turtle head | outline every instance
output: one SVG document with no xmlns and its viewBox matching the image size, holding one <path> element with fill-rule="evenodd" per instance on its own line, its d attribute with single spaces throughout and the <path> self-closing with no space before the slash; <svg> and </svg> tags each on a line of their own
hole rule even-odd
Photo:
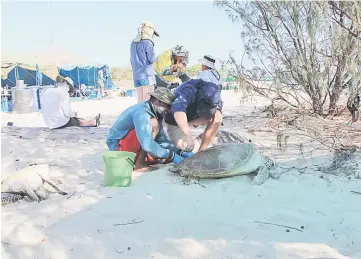
<svg viewBox="0 0 361 259">
<path fill-rule="evenodd" d="M 179 173 L 180 169 L 178 165 L 175 165 L 171 166 L 168 170 L 171 172 L 175 173 Z"/>
<path fill-rule="evenodd" d="M 265 157 L 264 166 L 269 170 L 274 167 L 276 166 L 276 164 L 275 160 L 269 157 Z"/>
</svg>

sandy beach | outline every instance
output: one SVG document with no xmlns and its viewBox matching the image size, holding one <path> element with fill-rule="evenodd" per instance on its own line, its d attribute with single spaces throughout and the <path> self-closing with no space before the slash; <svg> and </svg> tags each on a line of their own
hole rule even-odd
<svg viewBox="0 0 361 259">
<path fill-rule="evenodd" d="M 97 128 L 69 128 L 53 131 L 47 129 L 40 113 L 25 114 L 21 115 L 2 113 L 1 154 L 1 178 L 33 163 L 46 163 L 50 165 L 50 176 L 69 193 L 66 197 L 52 193 L 48 199 L 39 203 L 23 201 L 1 207 L 1 254 L 3 259 L 20 259 L 31 258 L 44 259 L 157 258 L 203 258 L 255 258 L 276 259 L 297 258 L 323 258 L 354 259 L 361 258 L 361 195 L 350 191 L 360 192 L 361 180 L 351 175 L 347 176 L 322 173 L 318 168 L 332 163 L 333 153 L 314 142 L 305 142 L 305 136 L 290 135 L 287 147 L 283 150 L 277 147 L 277 131 L 270 128 L 271 119 L 261 112 L 262 107 L 271 104 L 259 98 L 251 99 L 241 103 L 232 91 L 222 93 L 225 102 L 223 130 L 235 132 L 256 144 L 262 152 L 275 158 L 286 170 L 279 180 L 269 179 L 261 186 L 252 185 L 252 175 L 187 183 L 179 176 L 166 170 L 171 165 L 159 165 L 157 170 L 146 173 L 133 173 L 132 186 L 124 188 L 111 188 L 103 186 L 103 163 L 101 153 L 107 150 L 105 142 L 106 134 L 120 112 L 136 102 L 135 98 L 128 97 L 75 102 L 71 105 L 83 119 L 94 117 L 99 111 L 102 115 L 101 125 Z M 359 121 L 353 127 L 355 134 L 360 131 L 361 125 Z M 204 128 L 200 127 L 192 130 L 196 137 Z M 302 143 L 306 155 L 301 156 L 298 147 Z M 13 128 L 5 125 L 10 121 L 14 122 Z"/>
</svg>

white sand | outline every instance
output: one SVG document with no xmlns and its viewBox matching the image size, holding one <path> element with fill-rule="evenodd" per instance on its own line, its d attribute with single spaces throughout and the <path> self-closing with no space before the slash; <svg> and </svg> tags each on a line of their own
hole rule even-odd
<svg viewBox="0 0 361 259">
<path fill-rule="evenodd" d="M 236 116 L 225 120 L 224 130 L 230 130 L 251 139 L 264 152 L 273 156 L 285 166 L 310 166 L 302 174 L 296 170 L 287 171 L 278 181 L 270 179 L 262 186 L 252 186 L 250 176 L 236 177 L 219 180 L 201 181 L 201 185 L 195 184 L 185 185 L 179 176 L 165 170 L 169 166 L 160 166 L 159 170 L 143 174 L 135 174 L 131 187 L 123 188 L 103 188 L 103 165 L 101 152 L 106 150 L 105 139 L 108 130 L 120 112 L 135 102 L 135 98 L 117 98 L 99 101 L 73 102 L 73 107 L 84 118 L 95 116 L 98 112 L 102 112 L 102 124 L 100 128 L 70 128 L 51 132 L 47 130 L 39 113 L 24 115 L 2 114 L 2 145 L 1 178 L 32 163 L 49 163 L 51 171 L 50 175 L 56 180 L 61 180 L 61 186 L 69 192 L 68 196 L 52 194 L 48 200 L 37 203 L 23 201 L 3 207 L 1 216 L 2 258 L 50 258 L 54 259 L 81 258 L 217 258 L 361 258 L 361 195 L 350 193 L 351 190 L 360 191 L 360 180 L 323 174 L 314 170 L 316 164 L 329 163 L 330 156 L 321 151 L 314 152 L 312 159 L 300 159 L 295 146 L 302 140 L 294 138 L 286 152 L 276 149 L 276 138 L 274 133 L 260 131 L 266 119 L 260 118 L 253 105 L 261 105 L 261 101 L 250 101 L 241 106 L 231 93 L 226 93 L 224 98 L 226 102 L 224 116 Z M 276 226 L 258 223 L 254 221 L 286 225 L 303 231 Z M 5 127 L 7 121 L 13 121 L 16 127 Z M 200 133 L 203 129 L 197 128 L 194 134 Z M 248 129 L 256 131 L 249 134 Z M 134 224 L 114 226 L 128 223 Z"/>
</svg>

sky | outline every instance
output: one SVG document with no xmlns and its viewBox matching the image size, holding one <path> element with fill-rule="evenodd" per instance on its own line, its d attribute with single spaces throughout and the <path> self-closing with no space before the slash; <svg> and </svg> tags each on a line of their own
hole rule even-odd
<svg viewBox="0 0 361 259">
<path fill-rule="evenodd" d="M 213 1 L 101 1 L 19 1 L 1 0 L 1 47 L 2 55 L 8 53 L 32 53 L 41 51 L 48 48 L 56 48 L 64 50 L 69 53 L 86 58 L 90 63 L 106 63 L 114 67 L 130 67 L 130 44 L 137 34 L 137 27 L 144 21 L 149 21 L 153 23 L 160 37 L 155 37 L 155 52 L 158 54 L 178 44 L 186 47 L 190 52 L 190 64 L 196 64 L 199 59 L 206 54 L 211 55 L 218 59 L 226 60 L 231 50 L 239 57 L 243 51 L 243 44 L 241 40 L 241 25 L 232 23 L 224 11 L 213 5 Z"/>
</svg>

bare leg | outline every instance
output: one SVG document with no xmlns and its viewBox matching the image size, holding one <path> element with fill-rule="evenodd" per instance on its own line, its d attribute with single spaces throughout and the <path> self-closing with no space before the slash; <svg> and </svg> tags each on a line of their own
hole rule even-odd
<svg viewBox="0 0 361 259">
<path fill-rule="evenodd" d="M 104 84 L 102 80 L 100 80 L 98 81 L 98 85 L 100 92 L 100 94 L 103 98 L 104 92 Z"/>
<path fill-rule="evenodd" d="M 140 172 L 142 172 L 147 171 L 148 167 L 148 166 L 145 161 L 147 154 L 144 150 L 141 150 L 139 153 L 135 162 L 135 171 Z"/>
<path fill-rule="evenodd" d="M 208 124 L 207 127 L 204 132 L 203 135 L 200 146 L 198 151 L 204 150 L 208 148 L 209 145 L 212 141 L 220 127 L 222 122 L 222 115 L 218 110 L 216 113 L 211 120 L 211 121 L 203 119 L 198 119 L 192 122 L 193 125 Z"/>
<path fill-rule="evenodd" d="M 86 120 L 78 118 L 80 127 L 81 127 L 98 126 L 100 123 L 100 113 L 94 118 L 96 119 L 90 120 Z"/>
<path fill-rule="evenodd" d="M 148 95 L 154 91 L 154 86 L 146 85 L 148 86 L 140 86 L 136 88 L 137 98 L 138 103 L 147 101 L 148 99 L 149 101 L 150 95 Z"/>
<path fill-rule="evenodd" d="M 79 122 L 80 120 L 80 127 L 89 126 L 96 126 L 96 121 L 95 119 L 91 120 L 84 120 L 80 119 Z"/>
<path fill-rule="evenodd" d="M 149 166 L 146 162 L 147 153 L 143 150 L 142 149 L 139 153 L 137 158 L 135 162 L 135 171 L 140 172 L 145 172 L 154 170 L 153 168 L 149 167 Z M 158 121 L 154 118 L 151 119 L 152 125 L 152 138 L 155 139 L 159 132 L 159 126 Z"/>
</svg>

